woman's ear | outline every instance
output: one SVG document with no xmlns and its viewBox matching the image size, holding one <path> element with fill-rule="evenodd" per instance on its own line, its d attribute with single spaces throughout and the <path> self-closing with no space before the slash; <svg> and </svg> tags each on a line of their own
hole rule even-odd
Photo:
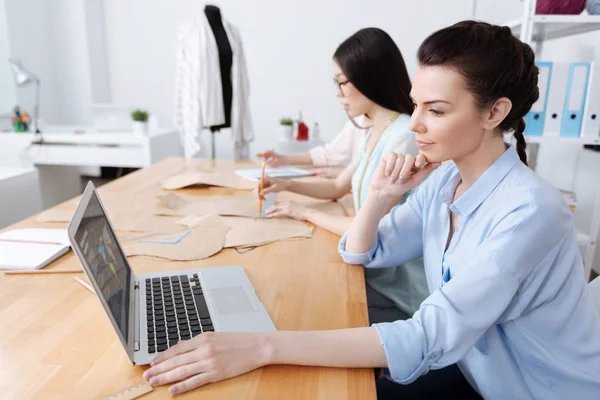
<svg viewBox="0 0 600 400">
<path fill-rule="evenodd" d="M 485 115 L 484 124 L 484 128 L 487 130 L 492 130 L 499 126 L 509 113 L 512 108 L 512 103 L 507 97 L 502 97 L 497 100 L 488 110 Z"/>
</svg>

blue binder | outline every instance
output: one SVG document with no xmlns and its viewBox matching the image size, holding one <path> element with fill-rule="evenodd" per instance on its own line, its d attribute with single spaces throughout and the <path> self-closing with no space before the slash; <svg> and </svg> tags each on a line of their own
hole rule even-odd
<svg viewBox="0 0 600 400">
<path fill-rule="evenodd" d="M 551 81 L 552 69 L 552 62 L 545 62 L 539 61 L 535 63 L 539 69 L 538 81 L 539 99 L 533 105 L 530 112 L 525 117 L 526 127 L 524 134 L 528 136 L 542 136 L 544 131 L 544 124 L 546 117 L 546 113 L 548 97 L 549 87 Z"/>
<path fill-rule="evenodd" d="M 570 67 L 568 84 L 566 98 L 565 98 L 563 119 L 561 127 L 561 137 L 579 137 L 580 133 L 585 105 L 585 101 L 589 78 L 590 70 L 590 63 L 584 62 L 572 63 Z"/>
</svg>

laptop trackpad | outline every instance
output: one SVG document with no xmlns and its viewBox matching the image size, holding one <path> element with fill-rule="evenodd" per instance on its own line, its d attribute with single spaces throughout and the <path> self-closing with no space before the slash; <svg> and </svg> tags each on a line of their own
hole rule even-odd
<svg viewBox="0 0 600 400">
<path fill-rule="evenodd" d="M 211 289 L 212 300 L 216 307 L 219 314 L 224 315 L 236 313 L 254 312 L 252 305 L 242 286 L 238 287 Z"/>
</svg>

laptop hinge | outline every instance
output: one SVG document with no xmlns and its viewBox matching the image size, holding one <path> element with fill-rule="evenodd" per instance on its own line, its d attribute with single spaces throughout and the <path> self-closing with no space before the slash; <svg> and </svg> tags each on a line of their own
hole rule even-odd
<svg viewBox="0 0 600 400">
<path fill-rule="evenodd" d="M 140 302 L 139 295 L 140 297 L 139 283 L 137 280 L 134 287 L 134 351 L 140 351 Z"/>
</svg>

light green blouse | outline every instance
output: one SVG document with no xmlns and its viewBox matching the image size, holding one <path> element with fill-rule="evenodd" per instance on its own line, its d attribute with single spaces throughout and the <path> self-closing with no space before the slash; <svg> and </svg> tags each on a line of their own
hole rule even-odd
<svg viewBox="0 0 600 400">
<path fill-rule="evenodd" d="M 355 163 L 356 170 L 352 178 L 352 186 L 355 209 L 357 212 L 366 199 L 374 173 L 382 158 L 387 152 L 395 151 L 404 154 L 418 155 L 414 133 L 409 130 L 408 125 L 410 120 L 409 116 L 402 114 L 385 130 L 373 150 L 369 159 L 367 157 L 366 144 L 371 133 L 371 128 L 360 142 Z M 366 281 L 371 287 L 394 302 L 398 308 L 412 315 L 419 307 L 421 303 L 429 294 L 425 276 L 423 260 L 419 258 L 402 265 L 392 268 L 370 269 L 365 270 Z M 359 182 L 364 170 L 364 176 L 359 186 Z M 357 192 L 360 185 L 360 193 Z"/>
</svg>

